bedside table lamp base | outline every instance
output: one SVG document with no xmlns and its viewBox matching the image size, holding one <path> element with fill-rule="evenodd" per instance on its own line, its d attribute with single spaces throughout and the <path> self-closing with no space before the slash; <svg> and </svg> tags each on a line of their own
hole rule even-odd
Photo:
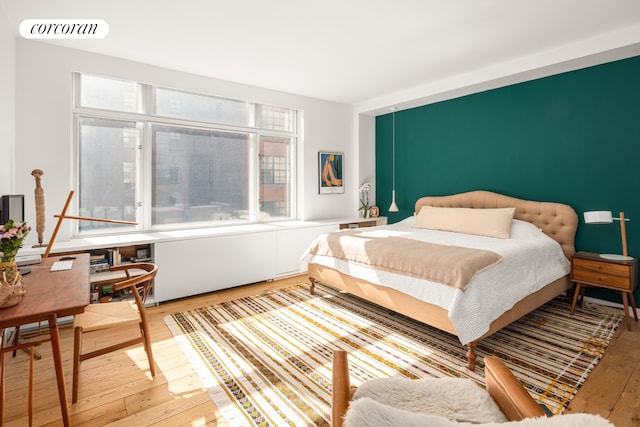
<svg viewBox="0 0 640 427">
<path fill-rule="evenodd" d="M 622 260 L 629 261 L 635 259 L 633 258 L 634 257 L 617 254 L 600 254 L 600 257 L 605 259 L 616 260 Z"/>
</svg>

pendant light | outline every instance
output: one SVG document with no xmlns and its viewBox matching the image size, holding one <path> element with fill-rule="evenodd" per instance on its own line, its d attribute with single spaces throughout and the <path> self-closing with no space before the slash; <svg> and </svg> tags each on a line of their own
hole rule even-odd
<svg viewBox="0 0 640 427">
<path fill-rule="evenodd" d="M 390 206 L 388 210 L 390 212 L 398 212 L 399 210 L 395 200 L 395 108 L 394 106 L 392 116 L 392 201 Z"/>
</svg>

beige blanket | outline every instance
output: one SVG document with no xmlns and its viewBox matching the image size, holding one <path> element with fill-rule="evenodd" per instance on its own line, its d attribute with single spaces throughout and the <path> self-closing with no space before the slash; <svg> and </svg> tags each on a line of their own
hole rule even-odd
<svg viewBox="0 0 640 427">
<path fill-rule="evenodd" d="M 387 236 L 383 237 L 370 235 L 366 231 L 358 230 L 329 233 L 325 239 L 318 239 L 309 251 L 313 254 L 332 257 L 342 260 L 361 264 L 395 273 L 412 276 L 455 287 L 464 291 L 474 275 L 500 262 L 503 258 L 499 254 L 486 250 L 444 245 L 424 242 L 412 239 Z"/>
</svg>

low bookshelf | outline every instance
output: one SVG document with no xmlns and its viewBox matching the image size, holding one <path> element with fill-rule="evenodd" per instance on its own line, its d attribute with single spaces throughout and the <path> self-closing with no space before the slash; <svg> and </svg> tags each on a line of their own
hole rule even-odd
<svg viewBox="0 0 640 427">
<path fill-rule="evenodd" d="M 134 245 L 120 246 L 79 251 L 56 252 L 55 255 L 59 255 L 72 256 L 79 253 L 90 253 L 90 271 L 91 303 L 107 302 L 133 299 L 132 295 L 125 293 L 121 291 L 114 293 L 113 288 L 114 284 L 126 278 L 125 273 L 121 271 L 109 271 L 110 267 L 116 265 L 141 262 L 153 262 L 153 244 L 138 244 Z M 150 300 L 154 299 L 151 294 Z M 143 273 L 142 269 L 139 273 Z"/>
</svg>

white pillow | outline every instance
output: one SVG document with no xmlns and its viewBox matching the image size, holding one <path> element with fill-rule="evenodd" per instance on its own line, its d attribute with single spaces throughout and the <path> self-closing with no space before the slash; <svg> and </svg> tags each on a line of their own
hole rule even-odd
<svg viewBox="0 0 640 427">
<path fill-rule="evenodd" d="M 542 230 L 530 222 L 513 219 L 511 229 L 511 239 L 531 239 L 544 238 L 546 235 Z"/>
<path fill-rule="evenodd" d="M 512 221 L 516 208 L 477 209 L 471 208 L 447 208 L 441 207 L 423 206 L 417 216 L 414 226 L 418 228 L 432 229 L 499 238 L 506 239 L 510 238 Z"/>
</svg>

